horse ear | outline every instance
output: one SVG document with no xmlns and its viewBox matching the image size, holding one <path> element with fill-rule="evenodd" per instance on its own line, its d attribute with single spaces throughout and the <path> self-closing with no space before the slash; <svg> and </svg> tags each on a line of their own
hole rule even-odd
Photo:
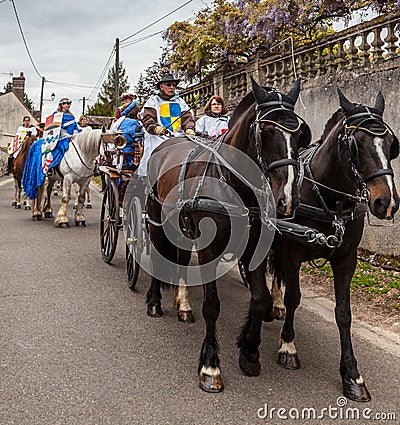
<svg viewBox="0 0 400 425">
<path fill-rule="evenodd" d="M 291 90 L 290 91 L 287 96 L 293 101 L 293 104 L 295 104 L 298 98 L 300 91 L 300 78 L 298 78 L 294 83 Z"/>
<path fill-rule="evenodd" d="M 340 105 L 344 112 L 347 112 L 351 110 L 354 106 L 354 104 L 348 100 L 338 87 L 337 89 L 337 93 L 338 91 Z"/>
<path fill-rule="evenodd" d="M 254 96 L 257 103 L 258 104 L 260 104 L 265 103 L 267 96 L 265 90 L 256 82 L 252 76 L 250 76 L 250 78 L 252 85 L 252 91 Z"/>
<path fill-rule="evenodd" d="M 381 91 L 378 92 L 375 103 L 375 109 L 377 109 L 380 113 L 382 115 L 384 111 L 385 107 L 385 101 L 383 95 Z"/>
<path fill-rule="evenodd" d="M 106 128 L 104 124 L 103 123 L 102 129 L 102 133 L 106 133 Z"/>
</svg>

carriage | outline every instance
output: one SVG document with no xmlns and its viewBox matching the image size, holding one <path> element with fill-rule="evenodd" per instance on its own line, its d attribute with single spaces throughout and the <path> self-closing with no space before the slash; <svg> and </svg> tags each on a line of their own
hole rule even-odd
<svg viewBox="0 0 400 425">
<path fill-rule="evenodd" d="M 138 196 L 133 193 L 138 180 L 134 174 L 141 160 L 143 148 L 144 131 L 136 132 L 135 140 L 132 151 L 125 150 L 126 140 L 122 135 L 118 135 L 114 138 L 111 134 L 109 139 L 103 137 L 104 161 L 99 167 L 99 171 L 105 173 L 107 182 L 102 201 L 100 223 L 100 241 L 102 258 L 107 263 L 111 263 L 115 254 L 120 230 L 124 230 L 125 240 L 125 253 L 127 278 L 129 288 L 133 290 L 136 285 L 140 268 L 138 262 L 143 252 L 149 255 L 149 243 L 147 233 L 145 229 L 145 212 Z M 131 162 L 128 166 L 125 160 L 130 154 Z"/>
</svg>

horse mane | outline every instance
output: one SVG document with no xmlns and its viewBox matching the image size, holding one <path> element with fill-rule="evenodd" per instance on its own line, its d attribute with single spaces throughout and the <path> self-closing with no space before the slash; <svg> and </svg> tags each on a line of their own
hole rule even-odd
<svg viewBox="0 0 400 425">
<path fill-rule="evenodd" d="M 72 137 L 71 141 L 75 140 L 80 149 L 83 153 L 89 154 L 93 153 L 98 152 L 98 143 L 100 139 L 102 133 L 102 129 L 93 129 L 95 130 L 84 131 Z"/>
<path fill-rule="evenodd" d="M 345 118 L 345 117 L 344 113 L 342 109 L 338 109 L 331 117 L 326 124 L 322 135 L 320 139 L 321 141 L 322 142 L 327 139 L 327 138 L 333 129 L 341 120 Z"/>
<path fill-rule="evenodd" d="M 22 146 L 20 150 L 20 153 L 27 153 L 32 145 L 35 141 L 37 139 L 36 137 L 31 135 L 32 136 L 26 136 L 24 140 L 23 141 Z"/>
</svg>

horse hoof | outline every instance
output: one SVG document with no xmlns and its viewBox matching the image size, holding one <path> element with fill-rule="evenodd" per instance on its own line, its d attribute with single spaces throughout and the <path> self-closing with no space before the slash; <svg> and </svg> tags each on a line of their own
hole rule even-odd
<svg viewBox="0 0 400 425">
<path fill-rule="evenodd" d="M 86 207 L 88 209 L 92 209 L 92 205 L 91 204 L 87 204 Z"/>
<path fill-rule="evenodd" d="M 75 225 L 78 227 L 86 227 L 86 222 L 84 221 L 78 221 L 74 223 L 76 224 Z"/>
<path fill-rule="evenodd" d="M 261 366 L 259 361 L 254 362 L 250 362 L 244 355 L 242 351 L 240 351 L 239 360 L 239 365 L 243 373 L 247 376 L 253 377 L 259 375 L 261 370 Z"/>
<path fill-rule="evenodd" d="M 35 215 L 37 216 L 32 216 L 32 220 L 35 221 L 42 221 L 42 216 Z"/>
<path fill-rule="evenodd" d="M 342 379 L 343 391 L 343 395 L 347 398 L 353 401 L 360 402 L 368 402 L 372 399 L 364 383 L 358 384 L 354 380 L 350 379 Z"/>
<path fill-rule="evenodd" d="M 284 308 L 274 307 L 273 311 L 274 313 L 274 319 L 277 320 L 284 320 L 286 316 L 286 309 Z"/>
<path fill-rule="evenodd" d="M 221 376 L 220 375 L 216 376 L 212 376 L 205 374 L 203 374 L 199 376 L 199 386 L 203 391 L 211 393 L 215 393 L 222 392 L 224 388 L 224 387 Z"/>
<path fill-rule="evenodd" d="M 16 209 L 21 209 L 21 205 L 18 205 L 18 204 L 13 207 Z"/>
<path fill-rule="evenodd" d="M 15 202 L 14 200 L 12 203 L 12 207 L 13 205 L 15 207 L 17 204 L 16 200 Z"/>
<path fill-rule="evenodd" d="M 73 206 L 73 209 L 77 209 L 77 205 L 75 203 Z"/>
<path fill-rule="evenodd" d="M 286 352 L 282 353 L 279 353 L 278 362 L 279 365 L 287 369 L 291 370 L 295 370 L 300 369 L 300 361 L 297 355 L 298 354 L 290 354 Z"/>
<path fill-rule="evenodd" d="M 194 315 L 193 315 L 192 311 L 178 311 L 178 321 L 184 323 L 194 323 L 195 321 Z"/>
<path fill-rule="evenodd" d="M 58 226 L 60 228 L 70 228 L 70 227 L 69 223 L 65 222 L 61 223 L 59 223 Z"/>
<path fill-rule="evenodd" d="M 147 308 L 147 315 L 154 318 L 161 317 L 163 316 L 163 312 L 160 305 L 158 304 L 152 306 L 148 305 Z"/>
<path fill-rule="evenodd" d="M 31 207 L 28 205 L 26 205 L 24 209 L 27 210 L 31 210 Z"/>
<path fill-rule="evenodd" d="M 50 212 L 45 212 L 44 215 L 45 218 L 53 218 L 53 214 Z"/>
</svg>

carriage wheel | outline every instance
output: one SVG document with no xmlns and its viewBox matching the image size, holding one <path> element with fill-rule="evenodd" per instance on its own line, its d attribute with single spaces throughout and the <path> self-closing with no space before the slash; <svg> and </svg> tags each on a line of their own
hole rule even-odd
<svg viewBox="0 0 400 425">
<path fill-rule="evenodd" d="M 129 202 L 126 212 L 124 226 L 126 241 L 126 267 L 128 286 L 132 291 L 135 288 L 138 278 L 140 267 L 140 260 L 143 249 L 142 212 L 140 200 L 138 197 L 133 197 Z"/>
<path fill-rule="evenodd" d="M 119 202 L 118 197 L 118 191 L 115 182 L 111 180 L 108 184 L 104 193 L 102 202 L 100 226 L 100 238 L 102 258 L 106 263 L 110 263 L 114 256 L 118 239 L 118 231 L 121 223 Z"/>
</svg>

